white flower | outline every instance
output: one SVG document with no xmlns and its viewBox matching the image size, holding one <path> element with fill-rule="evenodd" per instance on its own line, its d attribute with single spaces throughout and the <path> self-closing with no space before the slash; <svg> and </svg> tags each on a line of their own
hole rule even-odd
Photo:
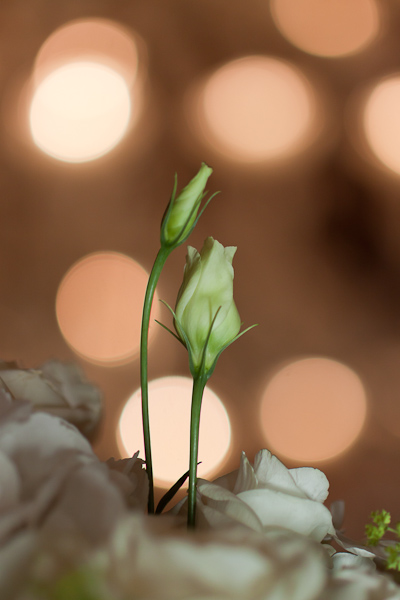
<svg viewBox="0 0 400 600">
<path fill-rule="evenodd" d="M 108 539 L 120 517 L 127 512 L 128 504 L 135 502 L 131 494 L 143 495 L 139 485 L 135 488 L 127 474 L 113 472 L 95 456 L 89 443 L 75 427 L 60 418 L 39 412 L 33 413 L 31 404 L 11 400 L 4 390 L 0 390 L 0 575 L 0 599 L 5 599 L 13 590 L 13 586 L 22 583 L 26 565 L 36 552 L 39 537 L 49 536 L 53 544 L 61 543 L 66 535 L 76 535 L 88 546 L 94 547 Z M 9 569 L 9 559 L 12 554 L 15 559 L 14 569 Z M 15 578 L 15 572 L 19 570 L 21 577 Z M 134 467 L 135 457 L 128 466 Z M 140 460 L 136 467 L 141 468 Z"/>
<path fill-rule="evenodd" d="M 68 421 L 78 427 L 85 435 L 89 435 L 98 424 L 101 414 L 101 397 L 98 389 L 84 379 L 80 369 L 75 364 L 64 364 L 54 359 L 45 363 L 37 369 L 20 369 L 16 363 L 8 363 L 0 360 L 0 380 L 5 390 L 9 392 L 13 400 L 24 400 L 30 402 L 35 410 L 41 411 L 56 415 Z"/>
<path fill-rule="evenodd" d="M 113 482 L 119 486 L 125 497 L 130 508 L 144 511 L 147 509 L 149 485 L 148 476 L 144 467 L 145 463 L 142 459 L 138 458 L 139 450 L 130 458 L 117 460 L 110 458 L 106 463 L 110 471 L 110 476 Z"/>
<path fill-rule="evenodd" d="M 324 592 L 319 600 L 400 600 L 400 588 L 391 580 L 389 575 L 379 573 L 376 569 L 375 565 L 371 559 L 349 553 L 339 552 L 332 556 L 331 563 L 332 570 L 330 579 Z"/>
<path fill-rule="evenodd" d="M 289 532 L 274 531 L 269 540 L 260 535 L 235 526 L 225 531 L 209 531 L 207 535 L 176 530 L 174 521 L 164 517 L 154 518 L 142 515 L 132 515 L 122 520 L 111 542 L 76 567 L 82 578 L 64 577 L 65 587 L 58 585 L 58 591 L 64 591 L 67 597 L 86 597 L 83 593 L 89 581 L 91 589 L 98 589 L 98 600 L 112 598 L 116 600 L 183 600 L 208 598 L 214 600 L 317 600 L 326 582 L 327 572 L 324 559 L 318 546 L 305 538 Z"/>
<path fill-rule="evenodd" d="M 251 465 L 243 452 L 239 470 L 218 479 L 212 483 L 200 480 L 198 486 L 201 502 L 199 503 L 200 519 L 211 525 L 216 525 L 235 520 L 257 531 L 266 531 L 271 526 L 279 526 L 297 532 L 317 541 L 321 541 L 326 535 L 335 533 L 330 512 L 323 504 L 328 494 L 329 483 L 325 475 L 317 469 L 307 467 L 288 469 L 274 456 L 267 450 L 261 450 L 255 457 L 254 466 Z"/>
</svg>

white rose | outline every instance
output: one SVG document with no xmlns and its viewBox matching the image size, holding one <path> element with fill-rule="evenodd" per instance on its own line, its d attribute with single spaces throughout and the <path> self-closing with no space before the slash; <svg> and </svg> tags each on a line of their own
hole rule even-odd
<svg viewBox="0 0 400 600">
<path fill-rule="evenodd" d="M 68 421 L 77 427 L 86 435 L 90 435 L 97 425 L 101 415 L 101 395 L 97 388 L 85 380 L 80 369 L 75 364 L 65 364 L 55 360 L 51 360 L 45 363 L 37 369 L 20 369 L 16 363 L 8 363 L 0 360 L 0 381 L 6 391 L 10 393 L 13 400 L 24 400 L 30 402 L 35 410 L 45 412 L 56 415 Z"/>
<path fill-rule="evenodd" d="M 329 483 L 326 477 L 320 470 L 307 467 L 288 469 L 274 456 L 267 450 L 261 450 L 255 457 L 254 466 L 251 465 L 243 452 L 239 470 L 222 477 L 211 483 L 199 479 L 198 488 L 201 502 L 199 504 L 199 520 L 214 525 L 228 521 L 237 521 L 259 531 L 264 531 L 271 526 L 279 526 L 297 532 L 317 541 L 321 541 L 326 535 L 335 533 L 330 512 L 323 504 L 328 494 Z"/>
<path fill-rule="evenodd" d="M 41 412 L 33 413 L 31 404 L 12 400 L 4 391 L 0 389 L 0 599 L 14 598 L 15 587 L 22 583 L 27 570 L 26 565 L 36 553 L 43 537 L 50 539 L 50 545 L 62 544 L 68 534 L 78 537 L 83 547 L 94 548 L 108 539 L 120 517 L 127 512 L 128 504 L 134 501 L 132 494 L 143 495 L 139 485 L 134 487 L 128 473 L 114 473 L 95 456 L 89 443 L 75 427 L 62 419 Z M 126 466 L 140 479 L 141 462 L 131 459 Z M 10 556 L 14 556 L 13 569 L 10 568 Z"/>
<path fill-rule="evenodd" d="M 327 572 L 326 564 L 318 545 L 292 532 L 274 531 L 269 539 L 241 527 L 231 526 L 228 530 L 191 533 L 177 530 L 174 520 L 163 517 L 153 517 L 138 514 L 123 518 L 111 541 L 86 561 L 77 564 L 77 577 L 64 577 L 64 590 L 59 582 L 55 584 L 61 596 L 64 591 L 66 597 L 84 597 L 84 590 L 98 590 L 97 598 L 119 600 L 134 599 L 169 600 L 208 599 L 217 600 L 317 600 L 326 583 Z"/>
<path fill-rule="evenodd" d="M 331 563 L 331 577 L 324 592 L 319 600 L 400 600 L 400 589 L 390 578 L 389 574 L 382 574 L 377 571 L 374 562 L 368 558 L 344 552 L 338 552 L 332 556 Z"/>
</svg>

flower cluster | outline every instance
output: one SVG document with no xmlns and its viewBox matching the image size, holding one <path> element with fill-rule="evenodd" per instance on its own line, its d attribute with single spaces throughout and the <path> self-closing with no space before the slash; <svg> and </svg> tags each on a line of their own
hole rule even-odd
<svg viewBox="0 0 400 600">
<path fill-rule="evenodd" d="M 196 531 L 187 531 L 184 525 L 185 502 L 180 503 L 169 513 L 158 516 L 146 515 L 148 484 L 143 463 L 136 455 L 130 459 L 100 462 L 83 436 L 74 426 L 59 417 L 37 410 L 27 401 L 13 400 L 3 389 L 0 394 L 0 597 L 5 600 L 49 600 L 69 598 L 88 598 L 95 600 L 131 600 L 135 599 L 174 600 L 211 597 L 215 600 L 238 599 L 309 600 L 400 599 L 400 590 L 393 581 L 376 570 L 373 560 L 347 552 L 337 552 L 325 541 L 335 535 L 330 512 L 323 504 L 328 492 L 328 481 L 320 470 L 309 468 L 288 469 L 267 450 L 259 451 L 252 465 L 243 453 L 239 469 L 212 482 L 199 481 L 198 524 Z"/>
<path fill-rule="evenodd" d="M 188 496 L 166 513 L 155 516 L 147 394 L 147 333 L 154 290 L 163 265 L 170 252 L 184 241 L 195 226 L 210 170 L 204 163 L 195 178 L 176 197 L 176 184 L 161 226 L 161 246 L 151 273 L 144 303 L 141 344 L 142 411 L 146 461 L 140 459 L 137 452 L 129 459 L 100 461 L 95 455 L 86 437 L 95 430 L 101 411 L 99 390 L 86 381 L 76 367 L 52 361 L 35 370 L 19 368 L 15 363 L 0 363 L 0 600 L 212 600 L 400 600 L 400 589 L 391 577 L 378 571 L 375 562 L 398 562 L 398 546 L 384 546 L 381 537 L 389 529 L 390 515 L 385 512 L 375 514 L 367 532 L 375 550 L 347 539 L 339 529 L 338 516 L 324 505 L 330 485 L 321 470 L 308 467 L 289 469 L 266 449 L 259 451 L 252 464 L 243 452 L 238 470 L 211 481 L 197 479 L 197 453 L 202 392 L 222 351 L 240 336 L 241 321 L 233 297 L 233 257 L 236 249 L 208 237 L 200 253 L 189 246 L 182 284 L 173 313 L 176 336 L 187 349 L 193 379 Z M 170 500 L 186 478 L 185 474 L 162 500 Z M 338 552 L 332 544 L 348 550 Z"/>
</svg>

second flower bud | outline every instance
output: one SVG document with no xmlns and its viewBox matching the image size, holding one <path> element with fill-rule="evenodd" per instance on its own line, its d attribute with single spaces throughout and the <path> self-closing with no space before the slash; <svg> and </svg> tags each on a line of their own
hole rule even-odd
<svg viewBox="0 0 400 600">
<path fill-rule="evenodd" d="M 189 352 L 191 370 L 194 375 L 204 368 L 205 372 L 212 372 L 219 355 L 236 337 L 239 333 L 241 325 L 240 317 L 233 299 L 233 282 L 234 274 L 232 262 L 237 247 L 225 247 L 210 236 L 205 241 L 200 254 L 194 247 L 189 247 L 184 272 L 183 282 L 179 291 L 176 304 L 174 325 L 179 337 L 187 348 Z"/>
</svg>

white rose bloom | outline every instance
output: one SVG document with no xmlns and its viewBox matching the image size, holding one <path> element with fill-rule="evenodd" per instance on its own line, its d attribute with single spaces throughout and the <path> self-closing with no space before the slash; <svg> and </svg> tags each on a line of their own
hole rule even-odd
<svg viewBox="0 0 400 600">
<path fill-rule="evenodd" d="M 318 600 L 326 582 L 327 574 L 326 563 L 318 545 L 296 534 L 282 530 L 271 533 L 271 539 L 237 526 L 233 526 L 227 530 L 196 533 L 176 530 L 176 521 L 165 517 L 152 517 L 136 514 L 123 519 L 109 544 L 76 567 L 77 578 L 73 574 L 54 584 L 60 593 L 58 597 L 86 597 L 84 591 L 97 589 L 97 599 L 130 600 L 187 600 L 191 599 L 228 600 Z M 48 590 L 54 589 L 48 582 Z"/>
<path fill-rule="evenodd" d="M 60 417 L 70 422 L 80 429 L 85 435 L 89 435 L 94 430 L 98 423 L 101 415 L 101 395 L 97 388 L 85 380 L 80 369 L 75 364 L 65 364 L 55 360 L 50 360 L 37 369 L 20 369 L 17 364 L 0 361 L 0 382 L 5 390 L 10 393 L 12 400 L 24 400 L 30 402 L 35 410 L 49 413 Z"/>
<path fill-rule="evenodd" d="M 368 558 L 354 555 L 350 553 L 338 552 L 332 556 L 332 565 L 331 577 L 325 590 L 319 600 L 400 600 L 400 588 L 391 580 L 389 575 L 379 573 L 376 569 L 374 562 Z"/>
<path fill-rule="evenodd" d="M 4 390 L 0 390 L 0 599 L 13 598 L 14 586 L 23 583 L 27 564 L 36 552 L 40 537 L 47 536 L 53 545 L 60 543 L 69 535 L 78 536 L 82 543 L 94 548 L 108 539 L 120 517 L 126 513 L 129 504 L 135 504 L 133 495 L 138 494 L 141 503 L 143 494 L 139 484 L 135 488 L 128 473 L 117 473 L 118 477 L 95 456 L 89 443 L 75 427 L 62 419 L 41 412 L 33 413 L 31 404 L 11 400 Z M 140 483 L 141 462 L 131 458 L 127 465 Z M 13 569 L 9 566 L 13 555 Z"/>
<path fill-rule="evenodd" d="M 257 531 L 267 531 L 270 526 L 278 526 L 297 532 L 317 541 L 321 541 L 327 534 L 333 535 L 335 532 L 330 511 L 323 504 L 328 494 L 329 483 L 325 475 L 317 469 L 307 467 L 288 469 L 274 456 L 267 450 L 262 450 L 256 455 L 253 467 L 243 452 L 239 469 L 210 483 L 200 479 L 198 486 L 200 501 L 198 506 L 199 516 L 199 524 L 206 523 L 213 526 L 227 522 L 237 521 Z"/>
</svg>

